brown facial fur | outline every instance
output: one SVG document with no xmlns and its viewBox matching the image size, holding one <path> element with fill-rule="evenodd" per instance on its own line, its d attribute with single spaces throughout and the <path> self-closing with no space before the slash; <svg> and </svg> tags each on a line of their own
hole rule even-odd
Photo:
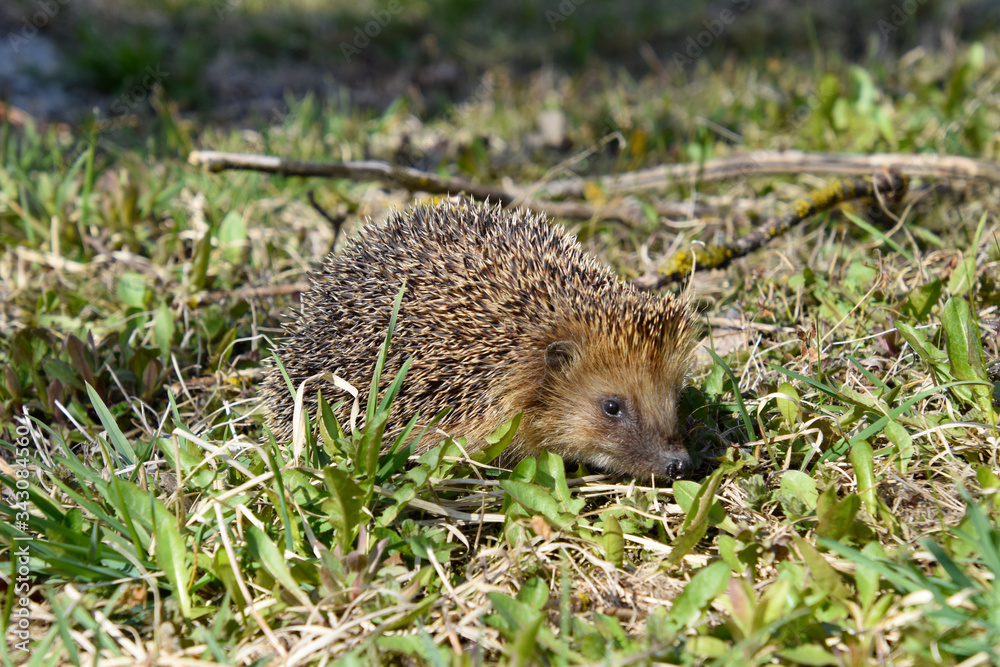
<svg viewBox="0 0 1000 667">
<path fill-rule="evenodd" d="M 536 371 L 533 382 L 520 382 L 521 392 L 514 386 L 507 387 L 509 410 L 519 407 L 526 413 L 519 432 L 522 454 L 535 454 L 546 448 L 570 460 L 580 461 L 610 472 L 618 472 L 646 478 L 653 474 L 675 478 L 690 472 L 691 462 L 682 441 L 676 406 L 695 341 L 690 331 L 677 330 L 666 324 L 678 317 L 678 302 L 636 293 L 622 293 L 622 300 L 601 306 L 599 319 L 592 324 L 578 323 L 559 333 L 560 348 L 571 347 L 572 355 L 561 367 Z M 603 413 L 602 402 L 614 401 L 620 409 L 615 418 Z M 641 332 L 659 332 L 658 336 Z"/>
<path fill-rule="evenodd" d="M 321 370 L 336 373 L 362 390 L 368 386 L 396 292 L 405 279 L 406 289 L 383 381 L 388 382 L 407 356 L 414 360 L 392 412 L 397 420 L 406 420 L 419 410 L 424 422 L 448 404 L 454 408 L 439 428 L 454 435 L 466 435 L 471 451 L 483 447 L 485 437 L 520 411 L 525 416 L 509 451 L 512 460 L 548 449 L 566 458 L 643 478 L 684 476 L 690 469 L 690 459 L 682 444 L 676 406 L 695 342 L 688 306 L 674 297 L 641 294 L 583 252 L 573 239 L 531 214 L 462 202 L 412 209 L 368 230 L 311 277 L 313 288 L 302 296 L 302 313 L 287 327 L 289 334 L 278 351 L 295 385 Z M 279 372 L 272 368 L 262 390 L 270 426 L 278 439 L 290 439 L 292 403 Z M 328 386 L 323 393 L 331 404 L 344 396 Z M 316 386 L 306 393 L 306 403 L 314 415 Z M 621 408 L 613 418 L 605 410 L 608 399 Z M 349 404 L 337 416 L 346 425 Z"/>
</svg>

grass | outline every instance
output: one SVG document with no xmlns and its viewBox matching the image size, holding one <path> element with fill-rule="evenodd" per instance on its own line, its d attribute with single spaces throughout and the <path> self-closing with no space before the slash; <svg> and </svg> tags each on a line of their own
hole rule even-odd
<svg viewBox="0 0 1000 667">
<path fill-rule="evenodd" d="M 701 479 L 660 488 L 568 470 L 550 454 L 503 471 L 489 464 L 512 432 L 500 432 L 489 455 L 470 459 L 451 441 L 407 462 L 404 452 L 380 455 L 386 407 L 398 385 L 388 378 L 362 398 L 368 424 L 347 436 L 326 409 L 301 452 L 265 438 L 254 396 L 261 363 L 291 300 L 206 298 L 244 286 L 296 282 L 336 243 L 326 222 L 304 202 L 310 188 L 331 213 L 348 215 L 348 229 L 414 197 L 366 184 L 199 172 L 184 161 L 190 148 L 269 152 L 304 159 L 371 155 L 474 178 L 530 183 L 615 130 L 626 140 L 568 164 L 577 173 L 597 174 L 762 148 L 950 153 L 1000 160 L 1000 43 L 995 36 L 945 52 L 911 52 L 899 63 L 849 64 L 829 55 L 808 68 L 780 58 L 761 64 L 730 59 L 638 77 L 596 62 L 573 74 L 514 78 L 503 67 L 488 68 L 472 98 L 433 115 L 403 97 L 381 113 L 314 98 L 294 99 L 287 114 L 239 129 L 192 122 L 161 89 L 153 102 L 157 115 L 136 127 L 84 128 L 69 135 L 55 127 L 0 125 L 0 425 L 4 430 L 3 501 L 5 661 L 31 664 L 199 661 L 220 663 L 465 664 L 991 664 L 1000 661 L 998 475 L 995 395 L 998 191 L 978 183 L 916 184 L 914 201 L 892 219 L 860 206 L 821 216 L 749 258 L 691 283 L 690 294 L 710 323 L 715 354 L 700 358 L 683 399 L 692 447 L 701 452 Z M 757 178 L 642 197 L 702 201 L 714 213 L 685 225 L 653 220 L 643 229 L 601 222 L 570 223 L 590 250 L 628 277 L 663 259 L 679 228 L 689 241 L 737 234 L 823 183 L 813 175 Z M 562 109 L 568 148 L 545 147 L 531 137 L 541 110 Z"/>
</svg>

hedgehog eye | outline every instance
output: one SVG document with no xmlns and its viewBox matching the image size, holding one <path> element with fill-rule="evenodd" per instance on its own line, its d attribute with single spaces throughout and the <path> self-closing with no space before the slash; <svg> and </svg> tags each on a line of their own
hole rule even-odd
<svg viewBox="0 0 1000 667">
<path fill-rule="evenodd" d="M 604 399 L 601 404 L 602 409 L 605 415 L 612 418 L 620 418 L 624 416 L 625 412 L 620 400 L 611 398 L 613 399 Z"/>
</svg>

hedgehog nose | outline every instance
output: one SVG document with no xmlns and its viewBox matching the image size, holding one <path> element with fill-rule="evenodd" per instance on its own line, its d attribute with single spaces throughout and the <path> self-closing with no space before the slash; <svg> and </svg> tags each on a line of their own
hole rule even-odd
<svg viewBox="0 0 1000 667">
<path fill-rule="evenodd" d="M 681 449 L 680 451 L 670 452 L 665 455 L 663 463 L 664 467 L 663 474 L 666 478 L 673 479 L 680 479 L 686 477 L 691 471 L 693 467 L 692 459 L 686 450 Z"/>
</svg>

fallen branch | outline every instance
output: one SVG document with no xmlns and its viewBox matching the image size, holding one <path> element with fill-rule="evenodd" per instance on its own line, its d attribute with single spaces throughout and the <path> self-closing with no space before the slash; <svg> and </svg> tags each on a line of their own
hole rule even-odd
<svg viewBox="0 0 1000 667">
<path fill-rule="evenodd" d="M 480 185 L 462 178 L 444 178 L 428 172 L 375 160 L 344 162 L 312 162 L 292 160 L 273 156 L 213 151 L 192 151 L 188 159 L 191 164 L 204 166 L 214 173 L 228 169 L 247 170 L 291 176 L 341 178 L 359 181 L 373 180 L 395 185 L 411 191 L 419 191 L 440 194 L 464 192 L 475 198 L 497 201 L 505 205 L 513 203 L 517 195 L 498 188 Z"/>
<path fill-rule="evenodd" d="M 725 266 L 735 259 L 749 254 L 818 212 L 829 209 L 848 200 L 864 198 L 875 198 L 889 205 L 896 203 L 902 198 L 908 188 L 908 178 L 897 173 L 887 172 L 868 179 L 852 182 L 835 182 L 808 197 L 795 200 L 791 205 L 793 212 L 782 218 L 774 218 L 746 235 L 730 243 L 704 246 L 700 248 L 681 250 L 672 255 L 659 275 L 646 276 L 632 281 L 638 288 L 648 290 L 660 288 L 670 283 L 686 279 L 693 271 L 720 268 Z"/>
<path fill-rule="evenodd" d="M 257 287 L 245 287 L 234 290 L 203 292 L 193 295 L 197 305 L 221 301 L 226 299 L 243 300 L 266 298 L 277 296 L 298 294 L 308 290 L 312 286 L 307 282 L 294 283 Z"/>
<path fill-rule="evenodd" d="M 358 181 L 373 180 L 404 188 L 410 191 L 455 195 L 463 193 L 474 198 L 498 202 L 506 206 L 518 206 L 552 217 L 583 220 L 596 219 L 618 220 L 634 226 L 648 223 L 646 214 L 639 202 L 612 202 L 598 207 L 578 202 L 559 202 L 525 198 L 526 188 L 516 187 L 510 190 L 477 184 L 462 178 L 446 178 L 427 172 L 375 160 L 325 163 L 297 161 L 273 156 L 213 151 L 193 151 L 188 158 L 190 164 L 203 166 L 214 172 L 226 170 L 248 170 L 287 176 L 342 178 Z M 693 217 L 700 211 L 689 204 L 660 204 L 653 207 L 657 214 L 667 217 L 684 219 Z"/>
<path fill-rule="evenodd" d="M 959 178 L 1000 183 L 1000 164 L 988 160 L 946 155 L 910 154 L 893 154 L 889 153 L 865 155 L 830 153 L 812 153 L 794 150 L 784 151 L 757 151 L 738 156 L 708 160 L 701 163 L 686 163 L 660 166 L 651 169 L 590 179 L 584 178 L 569 178 L 550 181 L 539 190 L 549 198 L 581 197 L 587 183 L 593 183 L 607 195 L 655 191 L 660 191 L 679 184 L 739 179 L 752 175 L 768 175 L 805 172 L 846 176 L 867 176 L 880 171 L 895 170 L 912 177 L 943 178 Z"/>
<path fill-rule="evenodd" d="M 736 258 L 745 256 L 815 213 L 851 199 L 881 196 L 893 203 L 900 199 L 908 186 L 908 177 L 959 178 L 1000 183 L 1000 165 L 991 161 L 952 156 L 892 154 L 858 155 L 788 151 L 780 152 L 758 151 L 739 157 L 710 160 L 702 163 L 667 165 L 643 171 L 598 178 L 595 184 L 607 194 L 613 195 L 662 189 L 678 181 L 697 182 L 743 178 L 750 175 L 807 172 L 874 176 L 862 181 L 835 183 L 807 198 L 793 202 L 794 213 L 771 221 L 732 243 L 676 252 L 659 275 L 642 277 L 633 282 L 642 289 L 655 289 L 687 277 L 693 271 L 723 267 Z M 268 156 L 210 151 L 193 151 L 188 161 L 217 172 L 226 169 L 246 169 L 285 175 L 377 180 L 412 190 L 440 194 L 465 194 L 479 199 L 520 206 L 555 217 L 580 219 L 611 218 L 634 224 L 645 223 L 648 215 L 637 201 L 621 200 L 601 207 L 577 202 L 523 199 L 528 189 L 517 185 L 507 189 L 479 185 L 464 179 L 446 178 L 411 168 L 375 161 L 327 163 L 303 162 Z M 588 181 L 581 179 L 565 179 L 536 186 L 550 197 L 581 197 Z M 653 206 L 658 215 L 670 217 L 695 217 L 689 206 Z"/>
</svg>

